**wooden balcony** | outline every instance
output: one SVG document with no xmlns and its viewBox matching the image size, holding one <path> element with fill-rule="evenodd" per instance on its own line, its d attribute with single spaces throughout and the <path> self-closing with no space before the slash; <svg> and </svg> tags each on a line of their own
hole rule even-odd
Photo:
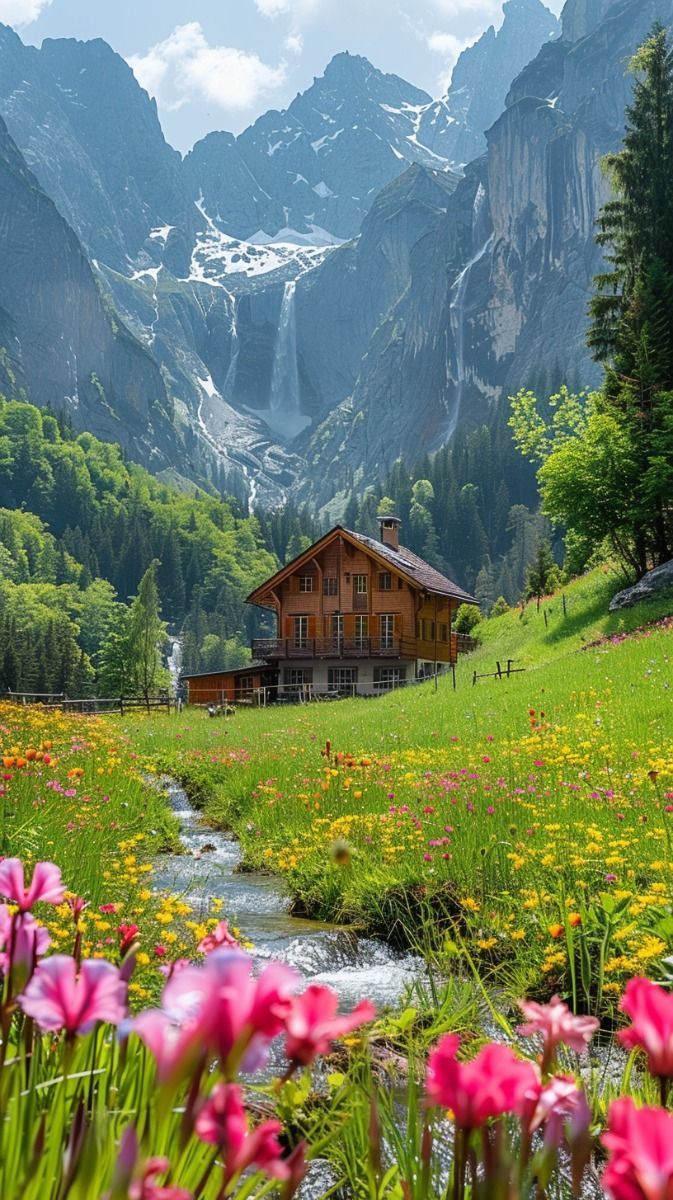
<svg viewBox="0 0 673 1200">
<path fill-rule="evenodd" d="M 335 638 L 307 638 L 284 638 L 254 639 L 252 645 L 253 658 L 274 661 L 296 659 L 300 660 L 331 659 L 366 659 L 373 658 L 413 660 L 416 656 L 416 641 L 412 638 L 347 637 Z"/>
</svg>

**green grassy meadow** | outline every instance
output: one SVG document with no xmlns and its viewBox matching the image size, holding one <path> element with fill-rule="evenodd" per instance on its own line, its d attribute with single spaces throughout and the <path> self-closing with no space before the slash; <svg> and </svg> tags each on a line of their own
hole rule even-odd
<svg viewBox="0 0 673 1200">
<path fill-rule="evenodd" d="M 441 959 L 467 957 L 482 977 L 515 994 L 550 995 L 559 989 L 586 1009 L 608 1012 L 629 974 L 660 973 L 673 945 L 671 822 L 673 818 L 673 701 L 671 686 L 670 598 L 609 615 L 606 606 L 621 581 L 602 569 L 572 583 L 561 594 L 480 624 L 481 648 L 459 662 L 455 691 L 449 677 L 380 698 L 239 711 L 230 719 L 210 720 L 202 710 L 122 724 L 126 736 L 147 757 L 182 780 L 210 824 L 233 829 L 243 845 L 246 865 L 282 874 L 300 913 L 348 924 Z M 510 658 L 525 670 L 506 679 L 471 679 Z"/>
</svg>

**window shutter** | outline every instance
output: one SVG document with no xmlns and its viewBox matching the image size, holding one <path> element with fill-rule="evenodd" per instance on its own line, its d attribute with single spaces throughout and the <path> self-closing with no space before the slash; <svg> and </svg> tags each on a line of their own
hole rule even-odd
<svg viewBox="0 0 673 1200">
<path fill-rule="evenodd" d="M 308 635 L 309 639 L 313 639 L 317 636 L 316 629 L 316 616 L 308 616 Z"/>
<path fill-rule="evenodd" d="M 286 639 L 292 637 L 294 628 L 293 623 L 293 618 L 290 616 L 285 616 L 283 623 L 284 630 L 283 635 Z"/>
</svg>

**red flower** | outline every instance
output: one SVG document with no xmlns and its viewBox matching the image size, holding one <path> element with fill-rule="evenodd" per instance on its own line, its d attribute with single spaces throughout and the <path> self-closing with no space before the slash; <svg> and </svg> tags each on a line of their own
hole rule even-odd
<svg viewBox="0 0 673 1200">
<path fill-rule="evenodd" d="M 116 931 L 120 936 L 120 952 L 123 957 L 133 945 L 137 939 L 137 935 L 139 931 L 139 927 L 134 924 L 121 924 Z"/>
<path fill-rule="evenodd" d="M 230 932 L 226 921 L 220 921 L 212 932 L 206 935 L 199 944 L 198 948 L 203 954 L 208 954 L 217 949 L 223 947 L 228 947 L 234 949 L 239 949 L 239 943 Z"/>
</svg>

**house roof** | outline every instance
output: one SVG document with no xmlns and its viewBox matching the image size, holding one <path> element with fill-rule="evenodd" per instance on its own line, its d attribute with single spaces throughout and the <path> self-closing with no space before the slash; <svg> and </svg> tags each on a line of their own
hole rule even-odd
<svg viewBox="0 0 673 1200">
<path fill-rule="evenodd" d="M 180 680 L 186 680 L 203 678 L 221 675 L 239 675 L 256 672 L 262 669 L 268 669 L 268 663 L 264 660 L 254 660 L 242 667 L 213 669 L 207 671 L 184 673 L 180 672 Z"/>
<path fill-rule="evenodd" d="M 465 603 L 477 604 L 473 596 L 446 577 L 421 558 L 406 547 L 401 546 L 397 548 L 352 531 L 346 531 L 354 538 L 377 555 L 384 558 L 396 569 L 411 576 L 424 590 L 457 599 Z"/>
<path fill-rule="evenodd" d="M 250 594 L 247 599 L 249 603 L 264 605 L 263 597 L 305 562 L 309 561 L 329 543 L 335 535 L 340 534 L 355 545 L 360 545 L 382 563 L 390 566 L 414 585 L 423 591 L 455 599 L 462 603 L 477 604 L 476 599 L 406 547 L 395 547 L 337 525 L 310 547 L 292 560 Z"/>
</svg>

